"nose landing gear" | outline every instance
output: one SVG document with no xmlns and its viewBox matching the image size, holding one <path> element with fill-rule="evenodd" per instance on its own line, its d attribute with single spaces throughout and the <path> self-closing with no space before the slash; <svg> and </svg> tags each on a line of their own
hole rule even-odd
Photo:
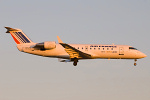
<svg viewBox="0 0 150 100">
<path fill-rule="evenodd" d="M 133 60 L 135 61 L 134 64 L 135 67 L 137 65 L 136 60 L 137 62 L 137 59 Z"/>
</svg>

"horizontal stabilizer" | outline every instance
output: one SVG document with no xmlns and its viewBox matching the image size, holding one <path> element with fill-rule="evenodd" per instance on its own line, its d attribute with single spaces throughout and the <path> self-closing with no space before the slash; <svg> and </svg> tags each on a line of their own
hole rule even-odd
<svg viewBox="0 0 150 100">
<path fill-rule="evenodd" d="M 18 29 L 11 28 L 9 27 L 4 27 L 7 29 L 6 33 L 10 33 L 10 31 L 18 31 Z"/>
</svg>

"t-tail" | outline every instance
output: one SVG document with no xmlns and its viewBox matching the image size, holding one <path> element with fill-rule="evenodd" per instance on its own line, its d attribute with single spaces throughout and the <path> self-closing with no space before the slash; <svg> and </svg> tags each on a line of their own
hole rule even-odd
<svg viewBox="0 0 150 100">
<path fill-rule="evenodd" d="M 33 42 L 25 35 L 25 33 L 20 29 L 16 29 L 8 27 L 4 27 L 8 30 L 7 31 L 6 33 L 10 33 L 17 45 L 18 44 L 31 43 Z"/>
</svg>

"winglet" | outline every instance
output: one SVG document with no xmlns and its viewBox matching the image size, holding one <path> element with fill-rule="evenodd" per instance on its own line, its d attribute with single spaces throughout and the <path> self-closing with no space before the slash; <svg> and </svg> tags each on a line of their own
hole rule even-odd
<svg viewBox="0 0 150 100">
<path fill-rule="evenodd" d="M 63 43 L 61 39 L 60 39 L 58 35 L 57 38 L 59 43 Z"/>
</svg>

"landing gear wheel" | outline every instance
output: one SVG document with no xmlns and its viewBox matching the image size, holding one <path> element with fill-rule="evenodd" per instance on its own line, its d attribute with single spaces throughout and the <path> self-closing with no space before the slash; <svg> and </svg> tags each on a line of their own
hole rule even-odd
<svg viewBox="0 0 150 100">
<path fill-rule="evenodd" d="M 76 66 L 77 66 L 77 62 L 74 62 L 73 65 Z"/>
<path fill-rule="evenodd" d="M 136 64 L 138 63 L 134 63 L 134 66 L 138 65 Z"/>
<path fill-rule="evenodd" d="M 74 59 L 74 61 L 73 65 L 76 66 L 77 66 L 78 59 Z"/>
</svg>

